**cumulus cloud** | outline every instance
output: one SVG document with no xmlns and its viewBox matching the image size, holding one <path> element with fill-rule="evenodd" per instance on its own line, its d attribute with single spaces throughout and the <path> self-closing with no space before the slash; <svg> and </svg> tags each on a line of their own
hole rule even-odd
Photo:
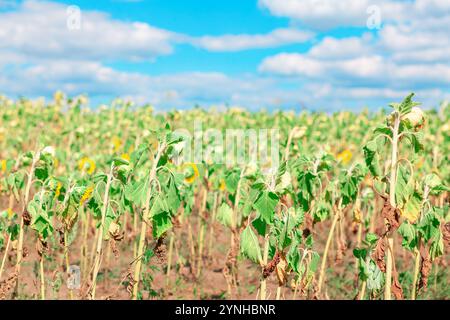
<svg viewBox="0 0 450 320">
<path fill-rule="evenodd" d="M 450 26 L 450 2 L 417 0 L 407 2 L 385 1 L 377 2 L 383 9 L 390 5 L 393 9 L 390 14 L 396 10 L 402 13 L 405 8 L 409 8 L 408 16 L 400 14 L 397 19 L 387 20 L 379 31 L 346 38 L 326 37 L 314 45 L 305 53 L 280 53 L 265 58 L 259 66 L 259 72 L 266 74 L 296 78 L 318 86 L 326 82 L 326 86 L 321 87 L 320 92 L 326 92 L 328 89 L 337 95 L 340 89 L 362 99 L 365 95 L 371 99 L 374 92 L 386 97 L 394 96 L 394 92 L 403 93 L 409 90 L 423 92 L 428 97 L 434 95 L 436 103 L 441 99 L 448 98 L 450 83 L 450 38 L 447 31 Z M 310 17 L 323 17 L 328 12 L 341 13 L 349 18 L 352 13 L 362 9 L 361 4 L 368 5 L 367 1 L 349 1 L 349 13 L 343 13 L 341 6 L 345 1 L 300 1 L 292 0 L 273 2 L 269 0 L 261 0 L 260 4 L 266 6 L 279 15 L 291 13 L 288 17 L 302 19 L 302 11 L 296 10 L 308 8 L 312 10 Z M 335 20 L 334 26 L 338 26 L 341 22 Z M 310 7 L 315 3 L 319 4 L 317 8 Z M 348 18 L 341 24 L 349 24 Z"/>
<path fill-rule="evenodd" d="M 188 108 L 194 105 L 239 104 L 249 108 L 287 106 L 304 106 L 310 108 L 337 108 L 367 105 L 380 107 L 380 101 L 399 100 L 411 90 L 416 91 L 422 101 L 436 104 L 440 99 L 449 98 L 450 74 L 450 38 L 447 31 L 450 25 L 450 2 L 435 0 L 398 1 L 384 0 L 375 2 L 382 10 L 383 27 L 378 31 L 368 32 L 360 36 L 334 37 L 320 31 L 341 26 L 364 26 L 367 18 L 366 8 L 372 3 L 368 0 L 259 0 L 260 6 L 270 11 L 273 15 L 287 17 L 295 20 L 291 27 L 276 29 L 268 33 L 211 35 L 195 37 L 158 28 L 145 23 L 116 20 L 102 12 L 81 10 L 81 29 L 72 31 L 67 28 L 67 6 L 60 3 L 28 0 L 19 4 L 12 10 L 0 11 L 0 89 L 10 95 L 47 96 L 60 89 L 70 94 L 88 93 L 93 96 L 115 97 L 120 96 L 133 98 L 141 102 L 150 102 L 161 108 Z M 313 44 L 306 53 L 282 52 L 265 58 L 259 65 L 259 73 L 230 76 L 221 72 L 193 72 L 155 75 L 115 70 L 109 62 L 154 62 L 160 56 L 174 54 L 177 42 L 216 52 L 234 52 L 276 47 L 305 42 Z M 13 2 L 0 0 L 0 9 L 3 4 Z"/>
<path fill-rule="evenodd" d="M 136 98 L 140 102 L 148 102 L 162 108 L 189 108 L 196 104 L 207 106 L 214 104 L 250 104 L 249 107 L 257 106 L 251 101 L 251 97 L 258 96 L 260 92 L 270 92 L 274 86 L 274 80 L 248 75 L 241 75 L 234 78 L 219 72 L 189 72 L 152 76 L 134 72 L 127 72 L 119 71 L 96 62 L 88 61 L 46 61 L 28 66 L 17 66 L 6 69 L 0 75 L 0 87 L 13 96 L 24 95 L 32 97 L 43 96 L 50 96 L 57 90 L 62 90 L 70 95 L 95 92 L 95 96 L 112 97 L 120 96 Z M 267 97 L 268 101 L 258 100 L 258 102 L 269 105 L 273 102 Z"/>
<path fill-rule="evenodd" d="M 68 6 L 50 2 L 24 1 L 17 10 L 0 13 L 0 50 L 4 52 L 16 52 L 25 57 L 30 61 L 45 59 L 91 59 L 116 60 L 121 59 L 150 60 L 157 56 L 172 53 L 171 41 L 176 35 L 166 30 L 156 28 L 145 23 L 135 22 L 129 23 L 111 19 L 106 13 L 91 11 L 81 11 L 80 29 L 71 29 L 67 27 L 68 18 L 71 13 L 67 11 Z"/>
<path fill-rule="evenodd" d="M 367 23 L 368 17 L 375 12 L 370 9 L 374 8 L 379 12 L 383 23 L 396 23 L 432 17 L 438 18 L 447 15 L 450 9 L 450 1 L 432 0 L 419 0 L 413 1 L 391 0 L 379 0 L 375 1 L 369 0 L 302 0 L 259 0 L 260 7 L 268 10 L 271 14 L 281 17 L 287 17 L 298 21 L 307 26 L 321 30 L 330 29 L 341 26 L 349 27 L 347 26 L 364 27 Z"/>
<path fill-rule="evenodd" d="M 251 49 L 275 47 L 288 44 L 302 43 L 312 39 L 314 35 L 312 32 L 293 29 L 276 29 L 271 32 L 266 34 L 240 34 L 232 35 L 210 36 L 204 36 L 196 39 L 192 39 L 192 43 L 197 46 L 212 51 L 219 51 L 223 52 L 232 51 L 238 51 Z"/>
<path fill-rule="evenodd" d="M 413 89 L 426 86 L 430 87 L 435 86 L 450 86 L 450 65 L 441 63 L 421 64 L 398 64 L 379 55 L 369 55 L 348 59 L 324 60 L 311 57 L 307 54 L 286 53 L 282 53 L 267 58 L 259 65 L 259 72 L 285 76 L 294 76 L 309 80 L 325 80 L 333 84 L 347 84 L 350 86 L 360 85 L 373 86 L 388 86 L 392 88 L 408 88 Z"/>
</svg>

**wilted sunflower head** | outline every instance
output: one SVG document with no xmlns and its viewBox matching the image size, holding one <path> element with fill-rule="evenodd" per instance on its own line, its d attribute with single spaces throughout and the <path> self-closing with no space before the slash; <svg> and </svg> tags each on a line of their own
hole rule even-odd
<svg viewBox="0 0 450 320">
<path fill-rule="evenodd" d="M 408 123 L 414 128 L 420 128 L 424 125 L 425 121 L 425 117 L 424 113 L 421 108 L 417 107 L 413 107 L 410 112 L 403 116 L 402 120 Z"/>
<path fill-rule="evenodd" d="M 347 165 L 351 160 L 353 155 L 351 151 L 349 149 L 345 149 L 337 155 L 337 160 L 341 162 L 345 165 Z"/>
<path fill-rule="evenodd" d="M 6 172 L 7 168 L 7 162 L 4 158 L 2 161 L 1 159 L 1 172 L 4 173 Z"/>
<path fill-rule="evenodd" d="M 197 165 L 193 163 L 188 163 L 184 165 L 183 166 L 183 173 L 185 177 L 185 182 L 191 184 L 199 177 L 199 171 Z"/>
<path fill-rule="evenodd" d="M 78 166 L 80 171 L 88 173 L 90 176 L 95 171 L 96 167 L 95 162 L 91 159 L 87 157 L 83 157 L 79 162 L 79 166 Z"/>
</svg>

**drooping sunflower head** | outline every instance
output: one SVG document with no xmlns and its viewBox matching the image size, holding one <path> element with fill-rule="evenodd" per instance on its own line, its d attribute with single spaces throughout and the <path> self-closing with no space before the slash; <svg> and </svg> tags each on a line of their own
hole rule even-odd
<svg viewBox="0 0 450 320">
<path fill-rule="evenodd" d="M 90 175 L 92 175 L 96 168 L 95 162 L 91 159 L 87 157 L 83 157 L 79 162 L 79 170 L 83 172 L 85 172 Z"/>
<path fill-rule="evenodd" d="M 122 145 L 122 142 L 120 138 L 116 136 L 115 135 L 112 139 L 113 152 L 115 153 L 119 151 Z"/>
<path fill-rule="evenodd" d="M 94 186 L 92 185 L 88 187 L 83 194 L 80 200 L 80 206 L 82 206 L 86 201 L 90 199 L 94 190 Z"/>
<path fill-rule="evenodd" d="M 55 196 L 53 197 L 58 198 L 60 196 L 61 192 L 62 184 L 61 182 L 57 182 L 57 184 L 55 190 Z"/>
<path fill-rule="evenodd" d="M 129 162 L 130 161 L 130 157 L 129 153 L 125 153 L 120 156 L 120 157 L 125 160 Z"/>
<path fill-rule="evenodd" d="M 1 159 L 1 172 L 4 173 L 6 172 L 7 168 L 7 162 L 4 158 L 2 161 Z"/>
<path fill-rule="evenodd" d="M 188 163 L 184 165 L 183 166 L 183 171 L 185 178 L 186 179 L 184 179 L 186 183 L 191 184 L 199 177 L 199 171 L 197 165 L 193 163 Z"/>
<path fill-rule="evenodd" d="M 222 178 L 220 182 L 219 189 L 220 191 L 224 191 L 226 187 L 225 180 L 223 179 Z"/>
<path fill-rule="evenodd" d="M 352 152 L 348 149 L 345 149 L 337 155 L 337 160 L 341 162 L 345 165 L 347 165 L 351 160 L 353 156 Z"/>
</svg>

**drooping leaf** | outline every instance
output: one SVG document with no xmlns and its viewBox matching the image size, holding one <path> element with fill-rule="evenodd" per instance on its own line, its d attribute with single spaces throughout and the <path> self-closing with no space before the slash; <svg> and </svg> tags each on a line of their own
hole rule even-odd
<svg viewBox="0 0 450 320">
<path fill-rule="evenodd" d="M 218 221 L 222 224 L 227 227 L 232 228 L 232 222 L 233 210 L 228 204 L 224 203 L 223 202 L 217 210 L 217 214 L 216 217 Z"/>
<path fill-rule="evenodd" d="M 244 230 L 241 235 L 240 244 L 240 249 L 242 254 L 251 260 L 256 263 L 262 263 L 262 259 L 261 250 L 257 237 L 249 225 Z"/>
<path fill-rule="evenodd" d="M 254 204 L 254 206 L 263 221 L 267 224 L 272 224 L 275 211 L 274 211 L 279 201 L 279 197 L 274 193 L 270 191 L 262 191 Z"/>
</svg>

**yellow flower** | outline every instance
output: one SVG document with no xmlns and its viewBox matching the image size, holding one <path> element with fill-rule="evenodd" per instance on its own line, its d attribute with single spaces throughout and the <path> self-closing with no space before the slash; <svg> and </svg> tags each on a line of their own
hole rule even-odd
<svg viewBox="0 0 450 320">
<path fill-rule="evenodd" d="M 80 205 L 83 205 L 87 200 L 91 198 L 94 188 L 93 184 L 92 186 L 89 186 L 85 191 L 80 200 Z"/>
<path fill-rule="evenodd" d="M 81 159 L 79 163 L 79 170 L 82 171 L 86 171 L 90 175 L 95 171 L 96 167 L 95 162 L 91 159 L 87 157 L 85 157 Z M 87 170 L 86 167 L 86 163 L 88 166 Z"/>
<path fill-rule="evenodd" d="M 189 183 L 190 184 L 194 182 L 195 180 L 199 175 L 198 167 L 193 163 L 189 163 L 182 166 L 187 169 L 187 173 L 185 176 L 185 182 Z"/>
<path fill-rule="evenodd" d="M 6 160 L 2 160 L 1 163 L 1 169 L 2 173 L 5 173 L 7 168 L 7 162 Z"/>
<path fill-rule="evenodd" d="M 54 158 L 53 159 L 53 166 L 55 170 L 59 165 L 59 161 L 56 157 Z"/>
<path fill-rule="evenodd" d="M 14 213 L 12 209 L 13 208 L 9 208 L 7 209 L 8 219 L 11 219 L 13 217 Z"/>
<path fill-rule="evenodd" d="M 222 191 L 226 190 L 225 189 L 225 181 L 223 178 L 220 182 L 219 190 Z"/>
<path fill-rule="evenodd" d="M 121 155 L 121 158 L 125 160 L 130 161 L 130 155 L 127 153 L 125 153 Z"/>
<path fill-rule="evenodd" d="M 419 169 L 423 167 L 424 163 L 424 159 L 423 157 L 419 159 L 416 164 L 416 168 Z"/>
<path fill-rule="evenodd" d="M 112 143 L 114 147 L 114 152 L 118 152 L 122 144 L 122 143 L 119 137 L 115 136 L 112 139 Z"/>
<path fill-rule="evenodd" d="M 351 160 L 353 155 L 352 152 L 348 149 L 346 149 L 337 155 L 337 159 L 345 165 L 347 165 Z"/>
<path fill-rule="evenodd" d="M 58 198 L 59 197 L 62 186 L 61 182 L 58 182 L 55 190 L 55 198 Z"/>
<path fill-rule="evenodd" d="M 55 105 L 57 106 L 61 106 L 65 99 L 65 96 L 63 92 L 59 91 L 58 91 L 56 92 L 55 92 L 53 97 L 54 99 Z"/>
<path fill-rule="evenodd" d="M 357 223 L 361 223 L 362 222 L 361 215 L 361 211 L 357 208 L 355 208 L 353 214 L 353 221 Z"/>
</svg>

